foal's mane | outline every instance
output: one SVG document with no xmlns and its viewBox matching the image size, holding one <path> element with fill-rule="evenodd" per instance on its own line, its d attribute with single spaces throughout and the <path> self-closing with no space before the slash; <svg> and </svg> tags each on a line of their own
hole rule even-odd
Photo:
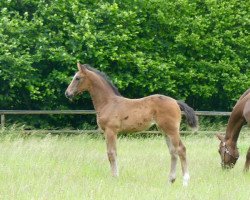
<svg viewBox="0 0 250 200">
<path fill-rule="evenodd" d="M 87 64 L 85 64 L 85 67 L 89 70 L 93 72 L 102 78 L 107 84 L 117 96 L 121 96 L 121 95 L 118 90 L 116 86 L 114 86 L 114 85 L 111 80 L 110 80 L 106 74 L 94 68 Z"/>
</svg>

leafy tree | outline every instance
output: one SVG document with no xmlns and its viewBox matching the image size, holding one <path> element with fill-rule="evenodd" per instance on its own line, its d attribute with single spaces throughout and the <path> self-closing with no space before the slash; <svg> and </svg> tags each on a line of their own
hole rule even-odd
<svg viewBox="0 0 250 200">
<path fill-rule="evenodd" d="M 69 102 L 64 96 L 64 92 L 72 76 L 76 70 L 76 63 L 79 59 L 82 63 L 88 63 L 106 73 L 113 81 L 123 95 L 132 98 L 141 97 L 155 93 L 160 93 L 184 100 L 197 110 L 230 110 L 237 99 L 250 85 L 249 54 L 249 7 L 247 1 L 230 0 L 226 1 L 217 1 L 213 0 L 199 1 L 180 0 L 176 1 L 154 0 L 119 0 L 113 1 L 81 0 L 10 0 L 12 1 L 0 1 L 0 109 L 93 109 L 90 97 L 86 94 L 80 97 L 73 103 Z M 40 118 L 39 126 L 47 126 L 50 120 L 54 126 L 76 125 L 74 117 L 55 116 L 48 118 Z"/>
</svg>

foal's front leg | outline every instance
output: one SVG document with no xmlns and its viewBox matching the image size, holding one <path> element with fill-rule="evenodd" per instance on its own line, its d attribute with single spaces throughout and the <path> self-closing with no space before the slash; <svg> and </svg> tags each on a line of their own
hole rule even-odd
<svg viewBox="0 0 250 200">
<path fill-rule="evenodd" d="M 108 158 L 110 163 L 112 176 L 116 177 L 120 174 L 118 172 L 117 161 L 117 154 L 116 147 L 117 135 L 114 131 L 110 129 L 106 129 L 105 133 L 105 137 L 107 146 L 107 152 Z"/>
</svg>

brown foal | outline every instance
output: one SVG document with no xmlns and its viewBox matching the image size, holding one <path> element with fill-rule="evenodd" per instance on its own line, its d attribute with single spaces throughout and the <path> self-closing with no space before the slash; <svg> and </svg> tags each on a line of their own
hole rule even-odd
<svg viewBox="0 0 250 200">
<path fill-rule="evenodd" d="M 226 135 L 224 136 L 217 134 L 217 136 L 221 142 L 220 143 L 219 149 L 219 153 L 221 157 L 222 163 L 221 163 L 223 168 L 232 168 L 235 164 L 236 163 L 238 158 L 239 158 L 239 153 L 237 147 L 237 142 L 241 128 L 246 122 L 250 125 L 250 89 L 248 89 L 239 99 L 233 109 L 229 119 L 226 131 Z M 246 156 L 246 160 L 245 164 L 244 171 L 248 171 L 249 170 L 250 162 L 250 148 L 249 148 Z"/>
<path fill-rule="evenodd" d="M 186 104 L 164 95 L 153 95 L 138 99 L 129 99 L 121 96 L 117 89 L 107 78 L 103 73 L 93 68 L 86 64 L 77 63 L 78 71 L 75 75 L 72 81 L 65 92 L 66 97 L 71 99 L 76 95 L 84 91 L 88 91 L 90 93 L 97 115 L 97 121 L 99 128 L 103 131 L 106 140 L 108 157 L 111 167 L 112 176 L 118 176 L 117 159 L 117 149 L 116 145 L 117 137 L 117 133 L 122 132 L 135 132 L 144 130 L 149 128 L 152 124 L 156 124 L 160 130 L 164 133 L 171 156 L 171 168 L 169 176 L 169 180 L 172 184 L 176 178 L 176 167 L 178 155 L 180 159 L 183 175 L 183 184 L 187 186 L 189 179 L 189 175 L 186 157 L 186 149 L 181 140 L 180 137 L 179 131 L 181 119 L 181 110 L 183 111 L 187 119 L 188 125 L 194 128 L 197 127 L 197 117 L 196 117 L 193 109 Z"/>
</svg>

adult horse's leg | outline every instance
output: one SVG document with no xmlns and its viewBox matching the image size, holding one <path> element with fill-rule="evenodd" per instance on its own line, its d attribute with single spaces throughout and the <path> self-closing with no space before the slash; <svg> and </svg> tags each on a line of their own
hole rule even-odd
<svg viewBox="0 0 250 200">
<path fill-rule="evenodd" d="M 117 154 L 116 147 L 117 135 L 114 131 L 110 129 L 106 129 L 105 132 L 105 136 L 107 147 L 107 153 L 111 168 L 111 172 L 114 177 L 116 177 L 120 174 L 118 172 L 117 161 Z"/>
<path fill-rule="evenodd" d="M 244 170 L 245 172 L 249 171 L 250 163 L 250 147 L 249 147 L 246 157 L 245 167 Z"/>
</svg>

